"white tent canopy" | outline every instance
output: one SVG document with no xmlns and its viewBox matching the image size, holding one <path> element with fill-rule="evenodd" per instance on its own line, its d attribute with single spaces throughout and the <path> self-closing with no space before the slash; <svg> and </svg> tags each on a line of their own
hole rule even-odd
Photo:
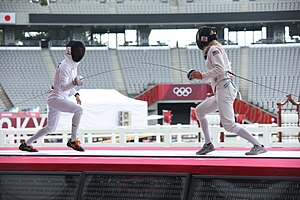
<svg viewBox="0 0 300 200">
<path fill-rule="evenodd" d="M 84 111 L 79 128 L 89 130 L 93 130 L 101 128 L 115 127 L 119 125 L 119 111 L 129 111 L 131 116 L 131 126 L 140 127 L 147 126 L 147 116 L 148 110 L 146 101 L 136 100 L 128 97 L 124 95 L 113 89 L 81 89 L 79 92 L 82 103 L 82 107 Z M 57 129 L 70 129 L 71 127 L 72 114 L 68 113 L 62 113 L 60 121 Z M 71 101 L 76 102 L 75 98 L 76 97 L 72 96 L 68 99 Z"/>
</svg>

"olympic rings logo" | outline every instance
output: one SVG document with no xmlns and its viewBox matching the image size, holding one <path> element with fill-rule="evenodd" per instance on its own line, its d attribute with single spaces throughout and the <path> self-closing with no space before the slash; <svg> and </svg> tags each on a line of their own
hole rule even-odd
<svg viewBox="0 0 300 200">
<path fill-rule="evenodd" d="M 173 92 L 176 96 L 181 97 L 183 96 L 186 97 L 190 94 L 192 93 L 192 88 L 190 87 L 185 87 L 187 88 L 183 87 L 178 88 L 180 87 L 174 87 L 173 90 Z"/>
</svg>

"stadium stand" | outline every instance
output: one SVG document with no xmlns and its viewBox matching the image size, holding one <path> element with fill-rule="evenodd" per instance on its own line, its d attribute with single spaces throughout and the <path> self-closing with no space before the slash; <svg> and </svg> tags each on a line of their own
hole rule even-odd
<svg viewBox="0 0 300 200">
<path fill-rule="evenodd" d="M 50 74 L 43 59 L 40 47 L 0 47 L 0 57 L 1 69 L 0 78 L 2 86 L 9 98 L 13 105 L 17 106 L 21 109 L 27 109 L 33 106 L 40 106 L 42 111 L 46 109 L 45 99 L 46 91 L 50 88 L 51 84 Z"/>
<path fill-rule="evenodd" d="M 122 14 L 136 14 L 140 13 L 147 14 L 151 14 L 156 13 L 154 14 L 165 13 L 169 13 L 170 7 L 170 6 L 168 2 L 163 3 L 162 1 L 140 2 L 134 1 L 124 1 L 123 3 L 119 3 L 116 5 L 117 9 L 117 13 Z"/>
<path fill-rule="evenodd" d="M 300 71 L 298 66 L 299 60 L 300 48 L 300 44 L 275 44 L 273 45 L 253 45 L 249 47 L 249 53 L 248 57 L 249 63 L 248 76 L 247 78 L 257 83 L 268 86 L 264 87 L 251 83 L 247 83 L 248 101 L 271 112 L 276 112 L 276 103 L 282 101 L 285 97 L 284 92 L 299 95 Z M 50 85 L 53 77 L 47 68 L 39 47 L 6 47 L 0 49 L 1 56 L 0 60 L 3 65 L 2 72 L 0 76 L 2 86 L 13 104 L 22 102 L 19 106 L 21 110 L 27 110 L 35 106 L 40 106 L 41 110 L 46 109 L 45 103 L 46 95 L 31 99 L 33 97 L 46 92 Z M 173 70 L 162 67 L 158 65 L 171 66 L 172 58 L 169 47 L 119 47 L 117 50 L 117 58 L 121 69 L 132 67 L 132 69 L 122 70 L 122 75 L 121 79 L 124 79 L 126 90 L 128 95 L 136 95 L 144 91 L 153 85 L 161 83 L 177 83 L 174 79 L 173 74 Z M 87 47 L 86 55 L 78 70 L 79 74 L 84 77 L 103 72 L 107 72 L 90 78 L 85 83 L 82 88 L 97 88 L 116 89 L 116 78 L 111 71 L 113 69 L 109 52 L 108 47 Z M 197 69 L 201 71 L 205 71 L 203 54 L 196 46 L 188 46 L 186 49 L 187 62 L 186 71 L 193 68 Z M 236 45 L 225 45 L 224 47 L 232 64 L 232 72 L 240 76 L 241 64 L 241 48 Z M 56 65 L 63 59 L 63 51 L 64 47 L 51 47 L 50 50 L 53 61 Z M 233 79 L 238 88 L 240 83 L 239 79 Z M 34 72 L 34 78 L 28 78 L 31 77 Z M 274 88 L 275 90 L 266 88 L 268 87 Z M 29 98 L 29 101 L 21 102 Z M 202 81 L 195 81 L 194 83 L 198 83 Z"/>
<path fill-rule="evenodd" d="M 204 0 L 171 1 L 165 0 L 119 0 L 115 1 L 97 0 L 57 0 L 49 1 L 49 6 L 42 6 L 34 1 L 26 0 L 1 0 L 1 11 L 10 12 L 42 13 L 63 14 L 142 14 L 151 14 L 184 13 L 215 13 L 238 12 L 251 12 L 274 11 L 281 11 L 300 10 L 300 2 L 297 0 L 267 0 L 245 1 L 221 0 L 210 1 Z"/>
<path fill-rule="evenodd" d="M 101 1 L 93 0 L 67 0 L 61 1 L 57 0 L 59 1 L 55 1 L 55 3 L 50 3 L 49 6 L 50 10 L 52 14 L 67 14 L 65 13 L 72 14 L 74 13 L 79 14 L 106 14 L 110 13 L 109 4 Z"/>
<path fill-rule="evenodd" d="M 248 101 L 273 113 L 276 111 L 276 103 L 283 100 L 286 96 L 281 91 L 297 95 L 299 95 L 300 71 L 298 66 L 300 50 L 300 44 L 277 44 L 275 45 L 253 45 L 249 47 L 249 51 L 248 60 L 249 60 L 248 79 L 252 80 L 257 83 L 268 86 L 264 87 L 251 83 L 247 83 Z M 20 102 L 23 104 L 18 105 L 22 111 L 35 106 L 40 106 L 41 110 L 45 109 L 46 96 L 42 96 L 32 99 L 31 98 L 44 92 L 49 88 L 53 77 L 45 66 L 45 61 L 42 57 L 41 51 L 38 47 L 24 48 L 18 47 L 12 48 L 2 48 L 0 61 L 4 64 L 2 69 L 1 78 L 3 87 L 13 104 Z M 117 50 L 117 58 L 121 69 L 132 67 L 132 69 L 122 70 L 122 77 L 119 79 L 124 79 L 126 90 L 128 95 L 136 95 L 144 91 L 153 85 L 161 83 L 177 83 L 174 79 L 173 70 L 158 65 L 171 66 L 173 58 L 171 55 L 169 47 L 119 47 Z M 116 78 L 111 71 L 113 69 L 110 54 L 107 47 L 87 47 L 86 55 L 77 72 L 84 77 L 103 72 L 107 73 L 91 77 L 85 83 L 83 87 L 87 89 L 96 88 L 116 89 Z M 205 67 L 203 53 L 196 46 L 188 46 L 186 49 L 187 62 L 186 71 L 193 68 L 197 69 L 201 71 L 206 71 Z M 233 45 L 224 46 L 232 65 L 232 72 L 240 76 L 241 66 L 241 46 Z M 63 51 L 64 47 L 51 47 L 50 50 L 53 61 L 56 65 L 63 59 Z M 240 81 L 237 77 L 234 81 L 237 87 L 239 88 Z M 200 83 L 204 81 L 195 81 L 191 83 Z M 34 78 L 27 78 L 32 76 L 34 72 Z M 269 89 L 267 87 L 275 88 L 275 90 Z M 22 102 L 27 99 L 31 100 L 26 102 Z"/>
<path fill-rule="evenodd" d="M 194 0 L 196 1 L 188 1 L 186 8 L 186 11 L 189 13 L 207 13 L 226 12 L 240 12 L 240 3 L 238 2 L 233 2 L 232 0 L 228 0 L 206 1 L 200 1 Z"/>
<path fill-rule="evenodd" d="M 6 107 L 1 99 L 0 100 L 0 111 L 2 111 L 6 110 Z"/>
<path fill-rule="evenodd" d="M 299 66 L 300 48 L 300 44 L 275 44 L 273 45 L 253 45 L 248 48 L 250 49 L 249 56 L 249 79 L 261 84 L 269 87 L 274 88 L 278 91 L 271 90 L 265 87 L 258 86 L 254 84 L 249 84 L 248 97 L 248 101 L 273 112 L 275 112 L 276 108 L 276 103 L 284 100 L 286 94 L 280 91 L 297 95 L 299 95 L 300 87 L 300 71 Z"/>
<path fill-rule="evenodd" d="M 10 12 L 18 12 L 35 13 L 41 13 L 45 12 L 44 7 L 37 3 L 32 3 L 31 1 L 25 0 L 2 0 L 1 3 L 1 11 Z"/>
<path fill-rule="evenodd" d="M 201 0 L 187 0 L 183 1 L 157 0 L 49 0 L 49 6 L 41 6 L 36 0 L 1 0 L 0 12 L 16 12 L 16 18 L 25 18 L 19 22 L 23 25 L 28 23 L 26 13 L 69 14 L 154 14 L 177 13 L 218 13 L 284 11 L 300 10 L 300 0 L 217 0 L 213 1 Z M 124 83 L 123 78 L 128 95 L 137 95 L 154 84 L 163 83 L 179 83 L 172 70 L 140 62 L 146 62 L 174 67 L 174 56 L 170 47 L 119 47 L 116 51 L 117 56 L 112 58 L 109 48 L 87 48 L 87 53 L 78 71 L 83 77 L 103 71 L 108 71 L 116 67 L 112 62 L 117 63 L 121 69 L 128 67 L 134 67 L 134 69 L 122 70 L 121 78 L 110 72 L 92 78 L 84 84 L 83 88 L 119 88 L 115 85 Z M 283 44 L 279 45 L 256 45 L 250 46 L 242 58 L 241 47 L 232 45 L 224 46 L 232 65 L 232 70 L 235 74 L 240 75 L 245 63 L 242 63 L 243 58 L 247 57 L 247 71 L 248 78 L 256 82 L 284 92 L 299 95 L 300 88 L 299 55 L 299 45 L 291 44 Z M 30 48 L 32 40 L 23 40 L 24 46 L 30 46 L 25 50 L 19 50 L 21 48 L 0 50 L 1 72 L 1 83 L 3 88 L 13 104 L 40 94 L 47 90 L 52 80 L 52 75 L 45 64 L 46 60 L 40 50 Z M 281 101 L 286 94 L 253 84 L 247 83 L 245 92 L 249 101 L 272 112 L 276 111 L 276 102 Z M 187 70 L 194 68 L 204 71 L 204 65 L 203 53 L 195 47 L 190 46 L 182 50 L 186 54 L 187 64 L 179 63 Z M 41 96 L 28 102 L 22 102 L 21 109 L 26 110 L 33 106 L 40 106 L 41 110 L 45 109 L 45 97 Z M 49 48 L 55 65 L 63 59 L 63 50 Z M 240 88 L 242 87 L 240 81 L 235 79 L 235 84 Z M 34 73 L 34 79 L 27 79 L 33 75 L 28 75 L 27 71 Z M 271 36 L 282 29 L 278 29 L 267 36 Z M 296 30 L 292 25 L 290 33 Z M 119 79 L 123 79 L 118 83 L 116 83 Z M 200 83 L 196 81 L 191 83 Z"/>
<path fill-rule="evenodd" d="M 140 13 L 144 14 L 157 13 L 169 13 L 169 5 L 166 1 L 166 4 L 159 0 L 154 0 L 150 2 L 146 1 L 131 1 L 133 0 L 127 1 L 115 1 L 117 2 L 112 1 L 108 2 L 99 0 L 74 0 L 70 1 L 68 0 L 62 1 L 56 0 L 58 1 L 53 2 L 49 5 L 51 13 L 56 14 L 64 14 L 66 13 L 79 14 L 134 14 Z"/>
<path fill-rule="evenodd" d="M 173 70 L 158 66 L 155 66 L 155 64 L 167 66 L 171 66 L 171 56 L 169 47 L 121 47 L 117 49 L 118 57 L 121 68 L 135 67 L 134 68 L 122 71 L 123 77 L 129 94 L 138 94 L 146 89 L 151 85 L 162 83 L 172 83 L 172 71 Z"/>
<path fill-rule="evenodd" d="M 189 13 L 213 13 L 236 12 L 250 12 L 273 11 L 278 11 L 295 10 L 299 10 L 300 8 L 300 2 L 296 0 L 266 0 L 244 1 L 222 0 L 210 1 L 196 0 L 189 0 L 191 1 L 187 1 L 187 5 L 186 10 Z"/>
<path fill-rule="evenodd" d="M 248 6 L 248 11 L 252 12 L 252 11 L 257 12 L 264 11 L 262 12 L 269 11 L 278 11 L 295 10 L 299 10 L 300 8 L 300 2 L 297 0 L 257 0 L 255 1 L 249 1 Z"/>
<path fill-rule="evenodd" d="M 0 113 L 2 111 L 6 111 L 7 110 L 7 106 L 5 105 L 4 101 L 8 99 L 7 98 L 5 95 L 5 90 L 4 92 L 3 88 L 1 84 L 1 80 L 0 82 Z"/>
</svg>

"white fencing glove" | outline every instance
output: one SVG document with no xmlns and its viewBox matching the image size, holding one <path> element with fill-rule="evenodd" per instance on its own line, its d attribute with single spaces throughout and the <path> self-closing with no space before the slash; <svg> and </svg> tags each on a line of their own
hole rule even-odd
<svg viewBox="0 0 300 200">
<path fill-rule="evenodd" d="M 79 75 L 78 74 L 74 80 L 73 79 L 73 84 L 78 86 L 82 86 L 83 84 L 83 77 Z"/>
</svg>

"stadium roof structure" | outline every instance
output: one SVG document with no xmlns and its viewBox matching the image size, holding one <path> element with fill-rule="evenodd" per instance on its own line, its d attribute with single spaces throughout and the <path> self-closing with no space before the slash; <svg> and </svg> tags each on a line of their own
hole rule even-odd
<svg viewBox="0 0 300 200">
<path fill-rule="evenodd" d="M 161 14 L 34 14 L 36 13 L 29 14 L 29 24 L 34 25 L 90 25 L 113 26 L 135 26 L 146 25 L 156 29 L 156 27 L 163 28 L 181 28 L 201 25 L 206 24 L 213 24 L 220 25 L 225 24 L 229 26 L 234 24 L 234 27 L 242 27 L 242 31 L 248 23 L 249 28 L 258 24 L 260 28 L 262 23 L 293 23 L 300 22 L 300 11 L 270 11 L 268 12 L 246 12 L 224 13 L 207 13 Z"/>
</svg>

